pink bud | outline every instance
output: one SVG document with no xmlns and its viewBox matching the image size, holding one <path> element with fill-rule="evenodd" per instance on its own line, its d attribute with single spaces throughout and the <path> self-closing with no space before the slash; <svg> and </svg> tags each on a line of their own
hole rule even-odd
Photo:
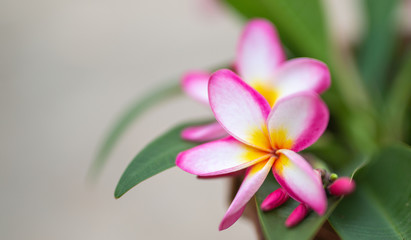
<svg viewBox="0 0 411 240">
<path fill-rule="evenodd" d="M 264 211 L 268 211 L 273 209 L 281 205 L 287 200 L 288 200 L 289 196 L 286 191 L 281 188 L 279 188 L 267 196 L 264 200 L 261 205 L 261 209 Z"/>
<path fill-rule="evenodd" d="M 340 177 L 328 187 L 330 194 L 337 196 L 347 195 L 351 193 L 355 190 L 355 182 L 349 178 L 347 177 Z"/>
<path fill-rule="evenodd" d="M 285 223 L 286 226 L 288 227 L 292 227 L 296 225 L 304 219 L 307 214 L 309 209 L 305 204 L 301 203 L 290 215 L 287 219 Z"/>
</svg>

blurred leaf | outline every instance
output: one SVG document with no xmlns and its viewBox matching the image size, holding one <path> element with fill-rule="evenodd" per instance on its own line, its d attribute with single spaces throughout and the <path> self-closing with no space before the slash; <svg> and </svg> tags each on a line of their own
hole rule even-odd
<svg viewBox="0 0 411 240">
<path fill-rule="evenodd" d="M 347 164 L 347 158 L 351 157 L 352 153 L 348 150 L 345 144 L 341 141 L 340 137 L 338 137 L 334 134 L 327 130 L 321 137 L 320 139 L 307 149 L 304 150 L 303 153 L 310 153 L 314 155 L 318 158 L 324 161 L 332 168 L 340 168 Z"/>
<path fill-rule="evenodd" d="M 97 156 L 91 166 L 89 172 L 89 176 L 92 178 L 96 178 L 100 173 L 102 169 L 107 161 L 109 155 L 120 138 L 125 131 L 130 127 L 132 123 L 136 120 L 144 113 L 149 109 L 157 105 L 181 94 L 181 89 L 180 84 L 176 82 L 171 85 L 167 85 L 161 88 L 159 88 L 147 94 L 143 97 L 139 99 L 128 108 L 126 110 L 118 119 L 112 127 L 100 148 L 98 152 Z"/>
<path fill-rule="evenodd" d="M 404 126 L 404 142 L 409 145 L 411 145 L 411 125 L 409 124 L 405 125 Z M 411 104 L 409 104 L 407 109 L 406 112 L 406 120 L 407 118 L 409 123 L 410 122 L 411 116 Z"/>
<path fill-rule="evenodd" d="M 182 130 L 188 126 L 203 124 L 205 122 L 197 123 L 179 125 L 163 135 L 159 137 L 146 146 L 143 150 L 139 152 L 135 158 L 131 162 L 126 169 L 120 179 L 115 190 L 115 197 L 119 198 L 129 190 L 141 182 L 171 167 L 175 166 L 175 160 L 178 153 L 195 146 L 199 144 L 183 141 L 180 135 Z"/>
<path fill-rule="evenodd" d="M 375 156 L 367 166 L 359 170 L 355 178 L 357 184 L 357 188 L 353 195 L 345 197 L 338 206 L 330 218 L 330 222 L 343 239 L 411 239 L 411 155 L 411 150 L 408 146 L 402 145 L 400 146 L 393 146 L 385 149 Z"/>
<path fill-rule="evenodd" d="M 246 18 L 253 18 L 257 17 L 269 19 L 275 24 L 285 45 L 293 52 L 297 55 L 317 58 L 326 61 L 328 56 L 329 39 L 327 34 L 321 1 L 317 0 L 305 1 L 307 0 L 225 0 L 226 3 L 234 8 Z"/>
<path fill-rule="evenodd" d="M 359 67 L 365 83 L 371 94 L 377 99 L 381 98 L 385 86 L 384 81 L 387 75 L 392 58 L 395 46 L 395 42 L 397 35 L 397 30 L 398 10 L 399 0 L 365 0 L 366 23 L 368 23 L 368 30 L 364 41 L 359 48 Z"/>
<path fill-rule="evenodd" d="M 352 156 L 352 159 L 349 160 L 347 159 L 344 166 L 340 167 L 336 172 L 339 176 L 348 176 L 352 178 L 356 175 L 357 172 L 369 164 L 371 160 L 370 155 L 360 154 L 361 155 Z"/>
<path fill-rule="evenodd" d="M 407 114 L 406 115 L 407 108 L 410 104 L 411 100 L 411 96 L 410 92 L 411 88 L 411 50 L 409 50 L 404 60 L 398 75 L 394 81 L 394 82 L 387 97 L 385 108 L 386 114 L 385 113 L 386 118 L 384 118 L 386 125 L 384 131 L 388 136 L 392 136 L 393 139 L 402 140 L 404 137 L 404 132 L 405 128 L 404 123 L 409 123 L 411 119 L 406 120 Z"/>
<path fill-rule="evenodd" d="M 292 240 L 297 239 L 301 240 L 308 239 L 312 239 L 313 237 L 324 223 L 337 205 L 339 201 L 337 198 L 330 198 L 328 202 L 328 209 L 325 215 L 319 217 L 316 213 L 312 212 L 299 224 L 292 228 L 288 228 L 284 225 L 286 220 L 293 210 L 297 207 L 299 203 L 290 198 L 287 202 L 278 208 L 268 212 L 263 212 L 260 208 L 262 201 L 272 192 L 280 187 L 271 173 L 267 178 L 256 194 L 257 211 L 263 232 L 267 240 L 271 239 Z"/>
</svg>

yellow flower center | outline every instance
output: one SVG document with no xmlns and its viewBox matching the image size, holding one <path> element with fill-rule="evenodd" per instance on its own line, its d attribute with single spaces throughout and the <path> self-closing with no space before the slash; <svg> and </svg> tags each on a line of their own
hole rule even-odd
<svg viewBox="0 0 411 240">
<path fill-rule="evenodd" d="M 251 86 L 261 94 L 267 100 L 271 107 L 273 106 L 276 101 L 278 97 L 278 93 L 274 87 L 270 84 L 265 81 L 260 80 L 256 80 L 251 83 Z"/>
<path fill-rule="evenodd" d="M 285 128 L 271 129 L 269 134 L 266 126 L 265 125 L 260 128 L 255 128 L 250 130 L 248 135 L 249 135 L 248 141 L 253 145 L 264 151 L 274 154 L 277 150 L 282 149 L 290 149 L 293 145 L 293 140 L 288 137 L 287 131 Z"/>
<path fill-rule="evenodd" d="M 288 137 L 287 130 L 283 128 L 279 128 L 279 129 L 272 130 L 270 133 L 271 145 L 273 149 L 289 149 L 292 147 L 293 143 L 292 139 L 289 139 Z"/>
</svg>

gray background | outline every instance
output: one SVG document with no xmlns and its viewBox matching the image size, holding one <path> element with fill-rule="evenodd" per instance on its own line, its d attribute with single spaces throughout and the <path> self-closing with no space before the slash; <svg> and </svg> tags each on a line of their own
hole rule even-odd
<svg viewBox="0 0 411 240">
<path fill-rule="evenodd" d="M 175 168 L 146 181 L 119 200 L 114 199 L 113 192 L 121 173 L 136 153 L 148 142 L 178 122 L 211 116 L 208 109 L 186 98 L 165 105 L 150 112 L 131 128 L 118 144 L 99 182 L 93 186 L 85 181 L 86 173 L 97 148 L 110 125 L 129 103 L 145 92 L 169 81 L 176 80 L 187 69 L 202 69 L 232 60 L 242 22 L 207 1 L 181 0 L 177 1 L 95 0 L 71 0 L 63 1 L 42 0 L 38 1 L 0 1 L 0 107 L 1 111 L 0 138 L 0 239 L 161 239 L 166 237 L 172 239 L 254 239 L 254 229 L 243 218 L 228 231 L 218 232 L 218 225 L 228 206 L 228 180 L 197 180 L 194 176 Z"/>
</svg>

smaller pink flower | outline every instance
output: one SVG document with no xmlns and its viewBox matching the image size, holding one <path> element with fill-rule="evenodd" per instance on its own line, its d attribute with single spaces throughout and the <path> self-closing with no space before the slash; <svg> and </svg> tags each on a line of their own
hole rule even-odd
<svg viewBox="0 0 411 240">
<path fill-rule="evenodd" d="M 354 180 L 351 179 L 347 177 L 340 177 L 331 184 L 328 188 L 329 193 L 336 196 L 339 196 L 351 194 L 355 189 L 356 186 Z"/>
<path fill-rule="evenodd" d="M 280 99 L 299 92 L 312 91 L 320 94 L 330 86 L 330 74 L 328 68 L 323 62 L 309 58 L 297 58 L 286 61 L 286 56 L 275 28 L 269 21 L 261 19 L 254 19 L 247 24 L 240 38 L 237 50 L 236 58 L 234 63 L 236 71 L 242 79 L 261 94 L 267 101 L 271 107 Z M 183 90 L 191 97 L 200 102 L 208 105 L 209 101 L 207 89 L 210 73 L 199 71 L 191 71 L 184 75 L 182 81 Z M 212 123 L 208 125 L 191 127 L 185 129 L 182 133 L 182 137 L 187 140 L 201 142 L 217 139 L 228 135 L 218 123 Z"/>
</svg>

